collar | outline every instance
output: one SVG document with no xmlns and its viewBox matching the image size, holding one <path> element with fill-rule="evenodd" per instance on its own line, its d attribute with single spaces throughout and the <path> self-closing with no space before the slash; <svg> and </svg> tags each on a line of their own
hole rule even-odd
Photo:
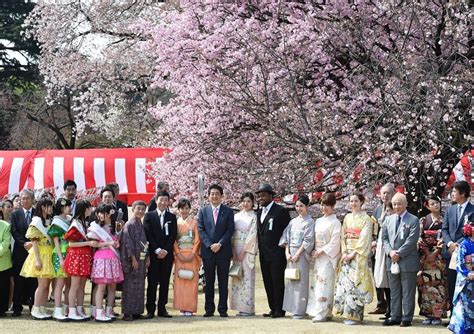
<svg viewBox="0 0 474 334">
<path fill-rule="evenodd" d="M 269 212 L 271 208 L 274 203 L 274 201 L 271 201 L 270 204 L 268 204 L 265 208 L 265 212 L 267 213 Z"/>
<path fill-rule="evenodd" d="M 461 206 L 462 210 L 462 212 L 464 211 L 466 207 L 469 202 L 467 199 L 463 204 L 458 204 L 456 205 Z"/>
<path fill-rule="evenodd" d="M 401 217 L 401 221 L 403 221 L 403 219 L 407 212 L 407 210 L 406 210 L 399 216 Z"/>
<path fill-rule="evenodd" d="M 157 212 L 159 216 L 164 216 L 166 213 L 166 208 L 165 211 L 161 212 L 160 210 L 156 209 Z"/>
<path fill-rule="evenodd" d="M 32 206 L 29 210 L 27 210 L 23 208 L 23 211 L 26 216 L 27 211 L 28 213 L 29 211 L 31 215 L 32 213 L 32 208 L 33 210 Z"/>
<path fill-rule="evenodd" d="M 220 204 L 216 207 L 214 207 L 211 203 L 211 205 L 213 212 L 216 208 L 219 212 L 220 210 L 220 208 L 221 204 Z"/>
</svg>

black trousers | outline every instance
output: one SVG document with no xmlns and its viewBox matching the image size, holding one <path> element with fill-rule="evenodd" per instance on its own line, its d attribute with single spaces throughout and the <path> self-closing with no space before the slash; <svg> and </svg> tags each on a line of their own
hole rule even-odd
<svg viewBox="0 0 474 334">
<path fill-rule="evenodd" d="M 284 282 L 284 273 L 286 266 L 286 259 L 282 258 L 269 261 L 265 260 L 260 257 L 260 261 L 263 280 L 268 302 L 269 307 L 272 312 L 283 312 L 282 308 L 283 304 L 284 292 L 285 287 Z"/>
<path fill-rule="evenodd" d="M 218 286 L 219 292 L 218 313 L 226 313 L 228 309 L 227 301 L 228 297 L 228 279 L 230 263 L 230 258 L 226 259 L 217 259 L 214 257 L 207 259 L 203 259 L 206 283 L 205 288 L 205 309 L 206 313 L 214 313 L 215 309 L 215 304 L 214 299 L 215 293 L 214 288 L 215 284 L 216 272 L 217 271 Z"/>
<path fill-rule="evenodd" d="M 447 272 L 448 296 L 450 305 L 450 316 L 452 315 L 453 307 L 453 299 L 455 288 L 457 275 L 457 271 L 455 270 L 449 269 L 449 264 L 450 260 L 449 258 L 446 262 Z"/>
<path fill-rule="evenodd" d="M 8 309 L 9 305 L 8 306 L 9 297 L 10 285 L 11 269 L 6 269 L 8 270 L 0 271 L 0 314 L 4 314 Z"/>
<path fill-rule="evenodd" d="M 171 254 L 169 254 L 163 259 L 158 259 L 152 255 L 150 265 L 148 269 L 147 280 L 148 280 L 146 306 L 147 313 L 154 314 L 156 307 L 158 308 L 158 313 L 166 312 L 166 305 L 168 301 L 169 282 L 173 264 L 173 258 Z M 159 284 L 159 296 L 157 305 L 156 304 L 157 285 Z"/>
<path fill-rule="evenodd" d="M 20 276 L 18 270 L 18 273 L 14 274 L 14 281 L 13 304 L 13 313 L 21 313 L 23 309 L 23 305 L 27 305 L 31 308 L 34 303 L 34 298 L 35 292 L 37 288 L 38 283 L 36 278 L 27 278 Z"/>
</svg>

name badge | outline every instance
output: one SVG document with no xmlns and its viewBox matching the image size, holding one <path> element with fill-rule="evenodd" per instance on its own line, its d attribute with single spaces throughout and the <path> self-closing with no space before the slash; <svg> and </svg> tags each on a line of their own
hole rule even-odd
<svg viewBox="0 0 474 334">
<path fill-rule="evenodd" d="M 164 228 L 165 226 L 165 235 L 168 236 L 169 236 L 169 222 L 170 224 L 169 220 L 167 223 L 166 221 Z"/>
<path fill-rule="evenodd" d="M 270 218 L 269 221 L 269 226 L 268 230 L 271 231 L 273 230 L 273 218 Z"/>
</svg>

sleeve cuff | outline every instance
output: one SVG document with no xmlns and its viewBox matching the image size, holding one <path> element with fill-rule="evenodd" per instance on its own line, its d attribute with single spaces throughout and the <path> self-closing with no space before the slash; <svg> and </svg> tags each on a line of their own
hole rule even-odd
<svg viewBox="0 0 474 334">
<path fill-rule="evenodd" d="M 156 254 L 158 254 L 161 250 L 161 248 L 157 248 L 154 252 Z"/>
<path fill-rule="evenodd" d="M 453 242 L 451 241 L 447 243 L 447 247 L 449 248 L 452 243 L 453 245 Z"/>
</svg>

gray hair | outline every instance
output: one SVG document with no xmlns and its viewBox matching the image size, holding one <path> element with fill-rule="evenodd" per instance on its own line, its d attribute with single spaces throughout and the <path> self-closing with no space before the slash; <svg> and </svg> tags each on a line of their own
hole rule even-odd
<svg viewBox="0 0 474 334">
<path fill-rule="evenodd" d="M 392 183 L 387 183 L 383 185 L 381 189 L 386 188 L 393 194 L 395 194 L 396 190 L 394 184 Z"/>
<path fill-rule="evenodd" d="M 34 192 L 32 190 L 28 189 L 23 189 L 20 193 L 20 197 L 25 194 L 28 195 L 34 202 L 35 197 Z"/>
</svg>

